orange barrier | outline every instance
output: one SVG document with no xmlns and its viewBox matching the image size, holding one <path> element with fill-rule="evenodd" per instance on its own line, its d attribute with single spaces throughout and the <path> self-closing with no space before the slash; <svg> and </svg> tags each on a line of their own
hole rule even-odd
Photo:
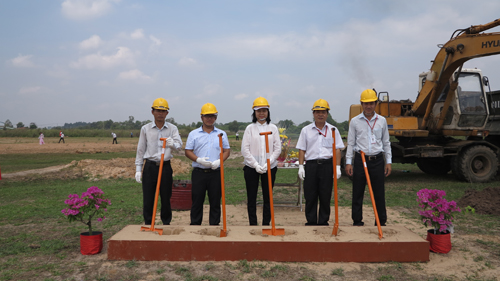
<svg viewBox="0 0 500 281">
<path fill-rule="evenodd" d="M 367 166 L 365 157 L 365 153 L 362 151 L 360 151 L 364 168 L 366 178 L 369 189 L 371 199 L 376 221 L 377 227 L 378 227 L 379 239 L 382 239 L 383 235 L 377 210 L 372 188 L 370 179 Z"/>
</svg>

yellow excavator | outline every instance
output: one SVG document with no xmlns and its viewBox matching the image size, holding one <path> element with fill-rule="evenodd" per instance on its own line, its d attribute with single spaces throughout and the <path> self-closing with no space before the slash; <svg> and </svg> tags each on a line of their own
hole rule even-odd
<svg viewBox="0 0 500 281">
<path fill-rule="evenodd" d="M 446 174 L 451 170 L 458 180 L 470 182 L 487 182 L 494 179 L 498 171 L 500 148 L 500 91 L 491 91 L 488 77 L 483 75 L 479 69 L 463 69 L 463 64 L 470 59 L 500 54 L 500 33 L 485 33 L 484 31 L 500 25 L 500 18 L 487 24 L 456 30 L 449 41 L 442 45 L 437 45 L 440 49 L 433 62 L 430 70 L 419 75 L 419 92 L 415 102 L 408 100 L 390 100 L 389 92 L 379 92 L 376 112 L 387 119 L 390 135 L 396 138 L 398 142 L 392 142 L 393 163 L 416 163 L 423 172 L 436 175 Z M 351 105 L 349 120 L 362 112 L 361 105 Z"/>
</svg>

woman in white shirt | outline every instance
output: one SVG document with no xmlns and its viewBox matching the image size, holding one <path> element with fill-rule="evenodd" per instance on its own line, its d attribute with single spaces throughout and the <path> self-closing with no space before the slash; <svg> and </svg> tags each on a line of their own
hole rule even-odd
<svg viewBox="0 0 500 281">
<path fill-rule="evenodd" d="M 244 158 L 244 175 L 247 193 L 247 206 L 249 221 L 250 225 L 257 225 L 256 205 L 259 180 L 262 182 L 262 188 L 264 203 L 262 225 L 269 225 L 271 220 L 268 179 L 267 171 L 267 161 L 265 136 L 259 134 L 262 132 L 272 132 L 272 134 L 268 135 L 269 147 L 271 177 L 273 187 L 275 181 L 277 169 L 277 159 L 281 152 L 281 143 L 278 129 L 275 125 L 270 123 L 269 103 L 264 97 L 258 97 L 253 103 L 252 124 L 248 125 L 244 133 L 242 141 L 241 151 Z"/>
</svg>

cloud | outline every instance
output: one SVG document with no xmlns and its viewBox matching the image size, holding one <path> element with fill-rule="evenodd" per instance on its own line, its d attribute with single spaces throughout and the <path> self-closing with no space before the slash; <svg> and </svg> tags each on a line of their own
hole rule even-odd
<svg viewBox="0 0 500 281">
<path fill-rule="evenodd" d="M 80 59 L 76 62 L 73 62 L 69 65 L 74 68 L 80 69 L 84 68 L 89 69 L 107 69 L 112 68 L 116 66 L 123 65 L 134 65 L 134 56 L 130 49 L 126 47 L 118 47 L 116 53 L 112 55 L 108 56 L 102 55 L 100 53 L 88 55 Z"/>
<path fill-rule="evenodd" d="M 61 5 L 61 10 L 64 16 L 70 19 L 75 20 L 85 20 L 103 16 L 109 12 L 112 8 L 114 3 L 118 3 L 122 0 L 65 0 Z"/>
<path fill-rule="evenodd" d="M 133 70 L 122 72 L 120 73 L 118 77 L 121 79 L 126 80 L 132 80 L 142 82 L 151 82 L 153 79 L 151 77 L 144 74 L 140 71 L 137 69 L 133 69 Z"/>
<path fill-rule="evenodd" d="M 241 93 L 234 96 L 235 101 L 236 100 L 240 100 L 244 99 L 248 97 L 248 95 L 243 93 Z"/>
<path fill-rule="evenodd" d="M 130 35 L 131 39 L 134 39 L 135 40 L 144 38 L 144 34 L 143 29 L 137 29 L 133 31 Z"/>
<path fill-rule="evenodd" d="M 24 56 L 20 54 L 19 53 L 18 57 L 11 59 L 10 61 L 14 67 L 25 68 L 31 68 L 35 67 L 35 64 L 31 61 L 32 55 L 26 55 Z"/>
<path fill-rule="evenodd" d="M 31 94 L 35 94 L 39 93 L 42 89 L 42 87 L 40 86 L 35 86 L 33 87 L 23 87 L 19 90 L 19 94 L 24 95 Z"/>
<path fill-rule="evenodd" d="M 184 67 L 197 66 L 198 64 L 198 63 L 195 59 L 186 57 L 183 58 L 182 58 L 178 61 L 178 65 Z"/>
<path fill-rule="evenodd" d="M 219 92 L 222 88 L 220 85 L 216 84 L 210 84 L 205 86 L 203 90 L 203 95 L 206 96 L 210 96 L 215 94 Z"/>
<path fill-rule="evenodd" d="M 152 42 L 153 40 L 154 45 L 159 46 L 163 43 L 157 38 L 151 35 L 149 37 Z"/>
<path fill-rule="evenodd" d="M 99 36 L 98 35 L 94 35 L 89 38 L 79 43 L 79 48 L 84 50 L 91 49 L 95 49 L 99 47 L 102 43 L 103 42 Z"/>
</svg>

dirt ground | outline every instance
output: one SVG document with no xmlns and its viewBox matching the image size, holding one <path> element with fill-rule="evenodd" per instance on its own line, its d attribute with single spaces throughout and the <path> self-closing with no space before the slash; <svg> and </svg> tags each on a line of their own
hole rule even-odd
<svg viewBox="0 0 500 281">
<path fill-rule="evenodd" d="M 436 275 L 440 281 L 443 276 L 448 276 L 446 280 L 497 280 L 500 275 L 500 260 L 498 256 L 491 256 L 481 248 L 476 246 L 475 241 L 480 240 L 500 244 L 499 236 L 459 234 L 454 232 L 451 239 L 453 247 L 450 253 L 446 254 L 430 253 L 430 262 L 417 264 L 404 267 L 405 276 L 411 275 L 413 280 L 432 280 Z M 51 152 L 66 153 L 102 153 L 116 151 L 135 151 L 138 139 L 119 139 L 119 145 L 112 145 L 111 140 L 77 142 L 68 137 L 65 144 L 57 144 L 58 139 L 51 140 L 46 138 L 46 145 L 39 146 L 36 140 L 22 141 L 3 137 L 0 141 L 0 154 L 15 153 L 47 153 Z M 90 180 L 96 180 L 100 178 L 133 178 L 135 170 L 134 158 L 107 160 L 89 160 L 75 161 L 71 164 L 43 169 L 1 175 L 4 179 L 26 177 L 33 173 L 42 174 L 52 173 L 63 169 L 70 172 L 60 173 L 60 177 L 71 177 L 71 174 L 87 174 Z M 303 267 L 315 273 L 320 280 L 399 280 L 397 279 L 374 279 L 373 273 L 396 265 L 385 263 L 372 263 L 368 264 L 354 263 L 293 263 L 288 265 L 299 272 Z M 467 192 L 459 202 L 459 206 L 472 206 L 477 213 L 495 214 L 500 216 L 500 187 L 486 189 L 478 194 Z M 156 280 L 152 273 L 154 269 L 171 264 L 178 264 L 182 266 L 196 268 L 196 264 L 203 268 L 208 264 L 212 264 L 218 268 L 228 266 L 228 262 L 137 262 L 136 272 L 141 276 L 140 280 Z M 425 239 L 427 229 L 418 222 L 405 216 L 405 210 L 400 210 L 396 208 L 388 208 L 388 225 L 395 225 L 404 226 Z M 78 256 L 76 262 L 85 261 L 104 274 L 111 277 L 118 268 L 123 268 L 124 262 L 108 261 L 105 248 L 102 253 L 94 256 Z M 276 207 L 275 214 L 277 224 L 286 226 L 303 225 L 305 220 L 304 213 L 295 207 Z M 228 220 L 228 225 L 247 225 L 248 221 L 245 204 L 235 206 L 227 206 Z M 174 211 L 172 225 L 184 225 L 189 219 L 189 211 Z M 344 208 L 339 209 L 340 235 L 343 227 L 350 224 L 350 208 Z M 182 173 L 190 170 L 189 164 L 174 158 L 172 164 L 175 173 Z M 374 221 L 372 211 L 368 207 L 365 212 L 365 221 Z M 342 268 L 344 277 L 332 276 L 332 270 Z M 260 276 L 243 276 L 242 280 L 254 280 L 267 279 Z M 226 279 L 236 280 L 230 270 Z M 205 206 L 204 218 L 208 218 L 208 206 Z M 258 217 L 262 218 L 261 208 L 258 208 Z M 85 278 L 83 276 L 74 276 L 78 280 Z M 232 157 L 242 157 L 235 152 Z M 482 257 L 479 263 L 475 257 Z M 485 266 L 485 261 L 489 261 L 489 266 Z M 299 279 L 303 280 L 317 280 L 315 279 Z M 287 280 L 275 278 L 273 280 Z M 180 153 L 177 158 L 183 157 Z M 233 266 L 238 264 L 234 261 Z"/>
</svg>

